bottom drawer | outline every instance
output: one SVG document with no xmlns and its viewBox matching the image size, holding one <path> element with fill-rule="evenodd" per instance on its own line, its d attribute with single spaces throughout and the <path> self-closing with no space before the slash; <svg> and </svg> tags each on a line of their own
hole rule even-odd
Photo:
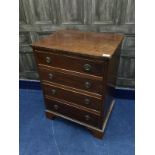
<svg viewBox="0 0 155 155">
<path fill-rule="evenodd" d="M 48 98 L 45 98 L 45 103 L 47 110 L 49 110 L 59 113 L 63 115 L 79 121 L 83 122 L 96 127 L 99 127 L 99 116 L 90 113 L 74 107 L 72 107 L 66 104 L 64 104 L 60 102 L 52 100 Z"/>
</svg>

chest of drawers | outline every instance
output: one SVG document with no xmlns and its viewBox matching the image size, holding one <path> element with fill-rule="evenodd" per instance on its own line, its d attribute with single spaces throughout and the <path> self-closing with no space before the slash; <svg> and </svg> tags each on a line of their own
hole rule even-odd
<svg viewBox="0 0 155 155">
<path fill-rule="evenodd" d="M 119 60 L 119 54 L 121 43 L 123 39 L 122 35 L 111 33 L 105 33 L 83 32 L 72 30 L 62 30 L 51 34 L 51 35 L 32 44 L 32 46 L 35 57 L 43 91 L 46 110 L 45 111 L 47 118 L 52 119 L 56 117 L 61 117 L 68 120 L 75 122 L 84 126 L 88 128 L 97 138 L 102 138 L 105 127 L 109 116 L 115 101 L 110 94 L 109 85 L 114 86 L 116 82 L 118 64 Z"/>
</svg>

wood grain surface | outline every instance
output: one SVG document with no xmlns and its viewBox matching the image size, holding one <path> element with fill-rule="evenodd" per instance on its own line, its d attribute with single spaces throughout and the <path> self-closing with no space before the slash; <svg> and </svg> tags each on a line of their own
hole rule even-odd
<svg viewBox="0 0 155 155">
<path fill-rule="evenodd" d="M 98 113 L 100 113 L 102 106 L 102 104 L 103 100 L 95 97 L 85 95 L 81 93 L 74 91 L 66 89 L 61 87 L 57 87 L 54 85 L 48 84 L 50 83 L 43 82 L 43 87 L 45 94 L 51 97 L 60 99 L 65 100 L 69 102 L 71 103 L 69 104 L 76 104 L 74 105 L 78 106 L 80 105 L 84 107 L 91 108 L 89 109 L 93 111 L 96 110 L 100 112 Z"/>
<path fill-rule="evenodd" d="M 76 53 L 75 54 L 79 53 L 85 55 L 100 57 L 111 57 L 116 50 L 119 44 L 121 44 L 121 43 L 123 39 L 123 35 L 121 35 L 113 33 L 103 33 L 87 32 L 83 32 L 75 30 L 64 30 L 53 33 L 52 35 L 51 35 L 32 44 L 32 46 L 33 48 L 38 47 L 47 49 L 56 49 L 58 53 L 60 49 L 60 51 L 64 51 L 71 52 L 72 54 Z"/>
</svg>

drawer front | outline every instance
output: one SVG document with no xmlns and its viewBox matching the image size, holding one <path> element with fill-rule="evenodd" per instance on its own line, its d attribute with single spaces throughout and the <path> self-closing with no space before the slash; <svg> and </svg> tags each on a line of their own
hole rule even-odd
<svg viewBox="0 0 155 155">
<path fill-rule="evenodd" d="M 98 127 L 99 125 L 99 117 L 95 115 L 88 112 L 86 112 L 82 110 L 75 108 L 65 104 L 63 104 L 57 101 L 52 100 L 48 98 L 45 98 L 45 102 L 47 110 L 50 110 L 61 114 L 76 120 L 86 123 L 93 126 Z"/>
<path fill-rule="evenodd" d="M 99 61 L 94 61 L 82 58 L 75 57 L 71 57 L 67 56 L 54 54 L 50 53 L 36 52 L 36 55 L 38 63 L 41 64 L 56 67 L 65 69 L 79 72 L 84 73 L 90 74 L 103 77 L 103 62 Z"/>
<path fill-rule="evenodd" d="M 45 80 L 47 81 L 56 83 L 68 86 L 79 89 L 81 89 L 91 92 L 99 94 L 101 94 L 102 96 L 103 92 L 102 90 L 103 86 L 102 81 L 98 80 L 90 79 L 81 77 L 75 74 L 76 75 L 70 75 L 63 72 L 57 72 L 56 70 L 39 68 L 39 69 L 41 80 Z"/>
<path fill-rule="evenodd" d="M 71 102 L 74 104 L 81 105 L 88 108 L 91 108 L 92 110 L 101 111 L 102 100 L 100 99 L 88 96 L 72 91 L 60 88 L 46 84 L 43 84 L 43 88 L 45 95 L 46 95 L 56 98 L 61 99 L 66 101 Z"/>
</svg>

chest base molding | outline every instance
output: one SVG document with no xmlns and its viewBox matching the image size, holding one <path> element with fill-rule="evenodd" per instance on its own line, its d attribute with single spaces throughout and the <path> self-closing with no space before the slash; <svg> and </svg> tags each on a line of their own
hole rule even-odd
<svg viewBox="0 0 155 155">
<path fill-rule="evenodd" d="M 108 120 L 113 109 L 115 102 L 115 100 L 113 99 L 110 104 L 110 106 L 105 117 L 103 124 L 102 129 L 97 128 L 93 126 L 87 124 L 71 118 L 63 115 L 56 112 L 54 112 L 50 110 L 45 110 L 46 117 L 53 120 L 57 117 L 63 118 L 70 121 L 74 122 L 81 125 L 85 127 L 92 132 L 93 135 L 97 138 L 98 138 L 102 139 L 105 129 L 107 125 Z"/>
</svg>

